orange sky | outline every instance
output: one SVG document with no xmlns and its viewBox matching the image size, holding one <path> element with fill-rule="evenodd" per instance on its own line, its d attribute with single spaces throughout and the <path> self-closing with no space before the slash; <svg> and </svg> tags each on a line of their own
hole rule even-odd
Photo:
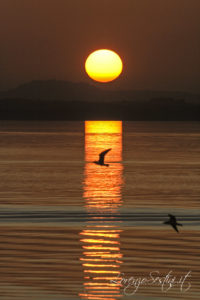
<svg viewBox="0 0 200 300">
<path fill-rule="evenodd" d="M 84 69 L 84 61 L 90 52 L 99 48 L 109 48 L 117 51 L 124 60 L 124 72 L 117 80 L 110 84 L 113 88 L 130 89 L 176 90 L 195 92 L 200 92 L 199 80 L 200 76 L 200 20 L 199 16 L 200 6 L 200 0 L 94 0 L 27 0 L 0 0 L 0 90 L 11 87 L 24 82 L 37 79 L 60 79 L 64 80 L 92 82 L 87 76 Z"/>
</svg>

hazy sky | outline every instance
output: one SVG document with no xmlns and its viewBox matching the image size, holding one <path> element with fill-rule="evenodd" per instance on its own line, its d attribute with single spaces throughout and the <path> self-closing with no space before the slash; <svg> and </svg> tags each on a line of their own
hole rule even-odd
<svg viewBox="0 0 200 300">
<path fill-rule="evenodd" d="M 63 80 L 92 82 L 87 76 L 84 70 L 84 61 L 90 52 L 99 48 L 106 48 L 116 50 L 124 61 L 124 72 L 112 85 L 117 88 L 138 89 L 181 90 L 185 91 L 200 92 L 200 0 L 0 0 L 0 90 L 13 87 L 21 83 L 37 79 L 59 79 Z"/>
</svg>

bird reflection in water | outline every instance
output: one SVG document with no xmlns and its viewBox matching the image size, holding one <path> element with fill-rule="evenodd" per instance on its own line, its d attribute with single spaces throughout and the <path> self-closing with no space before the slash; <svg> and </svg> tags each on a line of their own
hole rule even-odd
<svg viewBox="0 0 200 300">
<path fill-rule="evenodd" d="M 83 250 L 83 254 L 81 258 L 84 274 L 84 291 L 78 295 L 83 299 L 104 300 L 113 300 L 117 299 L 121 296 L 120 287 L 116 284 L 110 281 L 120 275 L 120 266 L 122 262 L 122 255 L 120 251 L 120 234 L 122 231 L 120 228 L 119 220 L 115 220 L 115 215 L 122 204 L 121 194 L 122 184 L 122 174 L 123 170 L 122 161 L 122 121 L 85 121 L 85 158 L 86 162 L 85 167 L 83 187 L 83 195 L 85 200 L 85 204 L 88 214 L 88 220 L 83 231 L 80 232 L 80 240 Z M 99 153 L 108 148 L 113 148 L 106 156 L 106 159 L 109 163 L 109 167 L 95 165 L 93 161 L 98 158 Z"/>
</svg>

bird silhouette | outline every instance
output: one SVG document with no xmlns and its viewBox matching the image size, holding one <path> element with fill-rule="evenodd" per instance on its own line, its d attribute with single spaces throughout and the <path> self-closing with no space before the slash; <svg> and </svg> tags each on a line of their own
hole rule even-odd
<svg viewBox="0 0 200 300">
<path fill-rule="evenodd" d="M 102 166 L 107 166 L 108 168 L 109 164 L 105 164 L 104 162 L 104 158 L 107 153 L 112 149 L 110 148 L 104 151 L 99 154 L 99 160 L 98 161 L 94 161 L 94 163 Z"/>
<path fill-rule="evenodd" d="M 177 224 L 176 217 L 174 215 L 168 214 L 168 215 L 170 219 L 169 220 L 164 222 L 164 224 L 168 224 L 172 226 L 177 233 L 179 233 L 177 226 L 184 226 L 182 224 L 178 223 Z"/>
</svg>

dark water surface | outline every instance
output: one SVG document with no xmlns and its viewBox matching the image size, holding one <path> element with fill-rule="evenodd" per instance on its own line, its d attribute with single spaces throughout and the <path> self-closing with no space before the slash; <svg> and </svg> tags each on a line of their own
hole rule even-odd
<svg viewBox="0 0 200 300">
<path fill-rule="evenodd" d="M 17 299 L 47 300 L 82 299 L 104 300 L 130 299 L 168 299 L 200 299 L 200 293 L 200 156 L 200 123 L 170 122 L 111 122 L 30 122 L 0 122 L 0 227 L 0 300 Z M 168 219 L 168 213 L 176 215 L 179 222 L 183 224 L 178 233 L 169 226 L 162 223 Z M 113 148 L 105 157 L 110 167 L 102 167 L 91 163 L 98 158 L 98 153 L 108 148 Z"/>
</svg>

